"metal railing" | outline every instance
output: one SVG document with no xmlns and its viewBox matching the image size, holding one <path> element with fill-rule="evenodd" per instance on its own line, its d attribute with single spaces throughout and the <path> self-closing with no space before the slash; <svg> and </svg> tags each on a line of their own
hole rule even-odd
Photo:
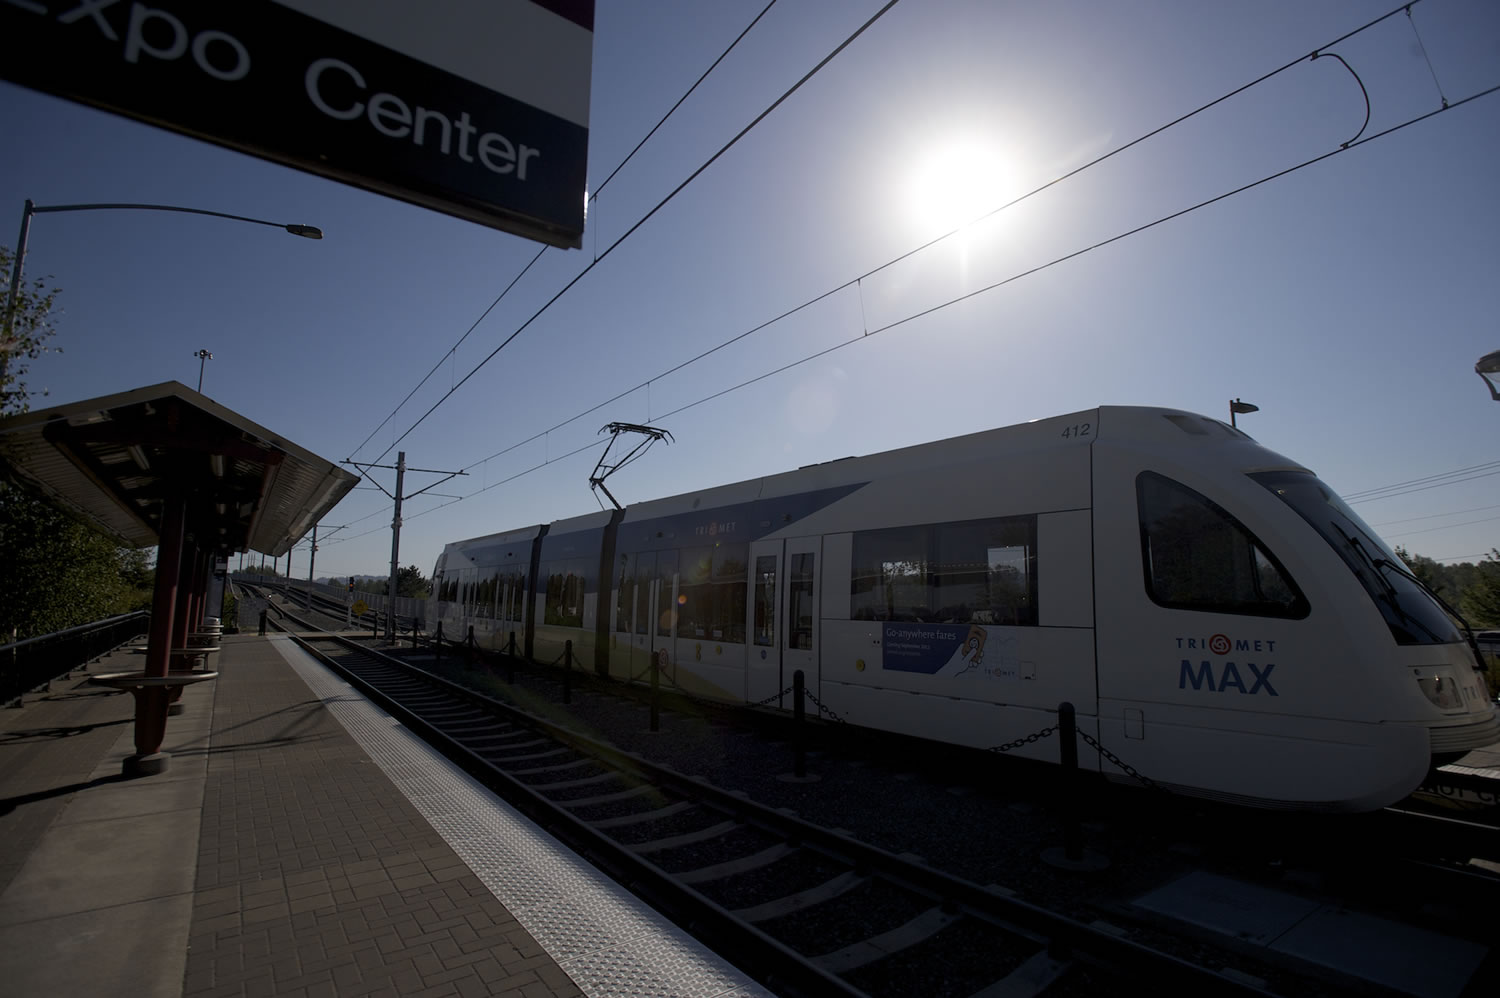
<svg viewBox="0 0 1500 998">
<path fill-rule="evenodd" d="M 9 706 L 19 706 L 26 691 L 47 687 L 51 680 L 80 668 L 130 640 L 146 633 L 150 615 L 148 611 L 137 611 L 78 626 L 61 631 L 0 646 L 0 701 Z"/>
</svg>

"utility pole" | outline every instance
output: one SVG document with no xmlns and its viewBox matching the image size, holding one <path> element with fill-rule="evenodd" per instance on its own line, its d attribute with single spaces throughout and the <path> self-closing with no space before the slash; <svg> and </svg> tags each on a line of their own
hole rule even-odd
<svg viewBox="0 0 1500 998">
<path fill-rule="evenodd" d="M 390 640 L 395 641 L 395 610 L 398 588 L 400 528 L 402 524 L 401 513 L 405 467 L 405 452 L 400 450 L 398 457 L 394 498 L 394 514 L 392 524 L 392 546 L 390 576 L 388 581 L 389 607 L 387 618 L 387 635 Z"/>
<path fill-rule="evenodd" d="M 198 392 L 201 393 L 203 380 L 204 366 L 207 359 L 213 359 L 213 354 L 205 349 L 200 349 L 192 355 L 200 359 L 200 376 L 198 382 Z"/>
<path fill-rule="evenodd" d="M 397 464 L 393 466 L 365 463 L 348 460 L 341 462 L 366 470 L 371 468 L 394 469 L 397 473 L 394 493 L 388 491 L 371 477 L 365 477 L 393 499 L 394 509 L 392 524 L 393 533 L 390 577 L 388 585 L 389 603 L 386 626 L 386 635 L 389 640 L 395 641 L 395 616 L 394 612 L 399 570 L 399 540 L 402 523 L 401 512 L 403 501 L 420 495 L 455 476 L 467 475 L 466 471 L 442 471 L 431 469 L 410 469 L 406 467 L 405 452 L 399 451 Z M 426 487 L 408 495 L 404 494 L 404 476 L 407 471 L 426 474 L 437 474 L 445 476 Z"/>
</svg>

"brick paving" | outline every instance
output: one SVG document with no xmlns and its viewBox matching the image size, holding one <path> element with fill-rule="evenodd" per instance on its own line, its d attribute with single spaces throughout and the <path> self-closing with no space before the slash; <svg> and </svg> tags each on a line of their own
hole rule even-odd
<svg viewBox="0 0 1500 998">
<path fill-rule="evenodd" d="M 247 996 L 461 995 L 574 996 L 582 993 L 381 772 L 266 640 L 247 635 L 227 637 L 216 691 L 183 995 L 192 998 Z"/>
</svg>

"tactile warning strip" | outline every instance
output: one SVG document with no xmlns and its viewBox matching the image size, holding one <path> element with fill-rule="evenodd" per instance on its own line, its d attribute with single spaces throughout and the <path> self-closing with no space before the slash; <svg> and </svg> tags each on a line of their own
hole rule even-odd
<svg viewBox="0 0 1500 998">
<path fill-rule="evenodd" d="M 570 851 L 284 637 L 269 639 L 325 706 L 497 898 L 590 998 L 677 996 L 699 998 L 769 998 L 770 993 Z"/>
</svg>

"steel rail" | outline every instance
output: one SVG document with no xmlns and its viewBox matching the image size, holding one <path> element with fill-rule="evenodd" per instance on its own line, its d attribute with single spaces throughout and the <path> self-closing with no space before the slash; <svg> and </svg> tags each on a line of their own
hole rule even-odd
<svg viewBox="0 0 1500 998">
<path fill-rule="evenodd" d="M 782 813 L 650 761 L 386 655 L 337 634 L 325 639 L 386 662 L 388 666 L 422 674 L 424 680 L 476 705 L 523 721 L 588 756 L 724 811 L 742 815 L 753 813 L 756 826 L 855 866 L 874 871 L 905 889 L 962 908 L 965 912 L 1013 933 L 1018 928 L 1050 939 L 1052 946 L 1073 954 L 1089 954 L 1104 963 L 1160 975 L 1155 979 L 1206 994 L 1267 995 L 1262 989 L 983 886 L 906 859 L 833 830 Z M 501 794 L 536 819 L 539 814 L 563 823 L 584 847 L 581 851 L 606 858 L 600 866 L 640 893 L 642 886 L 670 903 L 672 910 L 687 912 L 692 931 L 723 953 L 743 953 L 747 970 L 772 956 L 795 959 L 797 967 L 814 972 L 812 994 L 826 993 L 830 981 L 839 981 L 840 993 L 856 994 L 849 985 L 808 964 L 806 959 L 678 881 L 670 874 L 605 836 L 498 768 L 294 635 L 295 640 L 404 722 L 409 717 L 414 730 L 435 734 L 434 746 L 477 778 L 503 777 L 503 786 L 516 788 L 517 799 Z"/>
</svg>

